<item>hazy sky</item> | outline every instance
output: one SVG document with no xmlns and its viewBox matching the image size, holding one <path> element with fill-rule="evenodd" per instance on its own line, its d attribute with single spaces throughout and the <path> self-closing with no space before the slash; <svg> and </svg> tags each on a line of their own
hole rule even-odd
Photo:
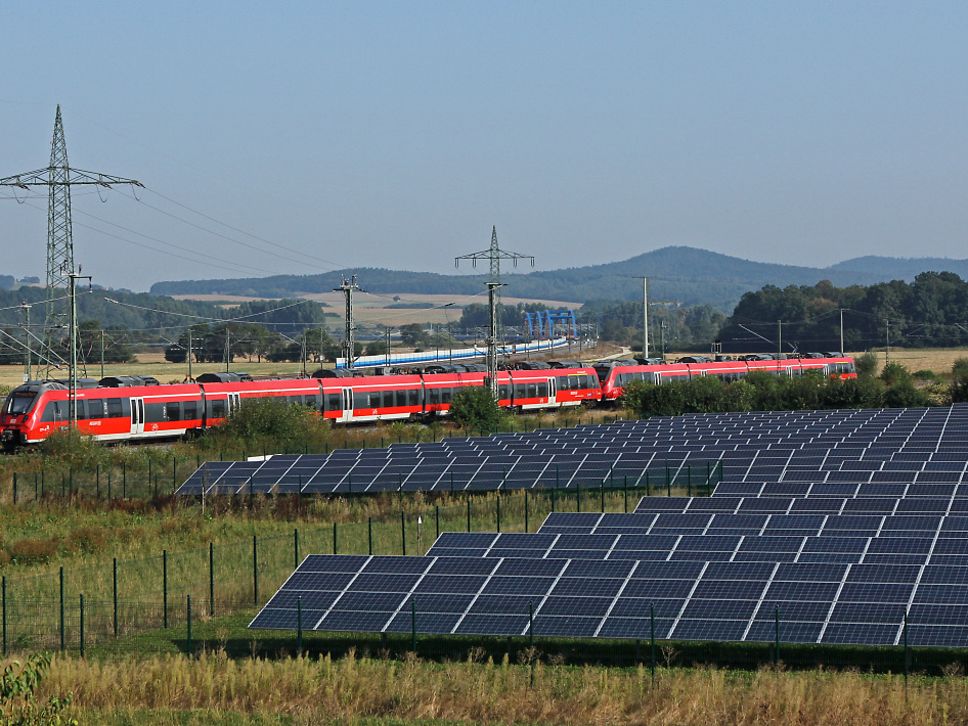
<svg viewBox="0 0 968 726">
<path fill-rule="evenodd" d="M 687 244 L 757 259 L 815 266 L 862 254 L 968 256 L 964 238 L 968 222 L 968 3 L 900 2 L 474 2 L 166 2 L 1 3 L 0 30 L 5 60 L 0 95 L 0 176 L 47 166 L 55 103 L 62 103 L 71 165 L 140 179 L 148 186 L 141 203 L 119 192 L 74 195 L 76 257 L 100 284 L 144 289 L 155 280 L 283 273 L 311 273 L 339 266 L 381 266 L 449 272 L 454 254 L 486 248 L 493 223 L 505 247 L 534 254 L 541 269 L 610 261 L 671 244 Z M 44 275 L 46 235 L 45 198 L 0 202 L 1 273 Z M 177 205 L 174 201 L 263 239 L 242 235 Z M 264 240 L 279 241 L 291 249 L 272 254 Z M 225 235 L 217 237 L 180 219 Z"/>
</svg>

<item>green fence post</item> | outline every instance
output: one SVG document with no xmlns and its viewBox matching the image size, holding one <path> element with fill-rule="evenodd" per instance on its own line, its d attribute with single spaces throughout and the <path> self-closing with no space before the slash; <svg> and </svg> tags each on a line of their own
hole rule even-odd
<svg viewBox="0 0 968 726">
<path fill-rule="evenodd" d="M 149 455 L 149 457 L 147 460 L 147 476 L 148 484 L 152 485 L 153 481 L 152 460 Z M 157 496 L 157 492 L 155 492 L 155 496 Z"/>
<path fill-rule="evenodd" d="M 650 477 L 651 479 L 650 471 L 647 469 L 645 472 L 646 496 L 651 496 L 651 484 Z"/>
<path fill-rule="evenodd" d="M 529 601 L 529 625 L 528 629 L 529 637 L 529 646 L 533 648 L 534 642 L 534 629 L 533 624 L 534 610 L 533 601 Z"/>
<path fill-rule="evenodd" d="M 650 603 L 650 662 L 651 680 L 654 688 L 655 683 L 656 661 L 655 617 L 654 603 Z"/>
<path fill-rule="evenodd" d="M 551 511 L 554 513 L 556 510 L 557 486 L 552 489 L 551 496 Z"/>
<path fill-rule="evenodd" d="M 600 491 L 601 507 L 601 512 L 604 513 L 605 509 L 605 483 L 603 479 L 601 483 Z"/>
<path fill-rule="evenodd" d="M 778 605 L 775 609 L 775 638 L 774 661 L 774 665 L 778 667 L 780 659 L 780 613 Z"/>
<path fill-rule="evenodd" d="M 2 645 L 1 654 L 5 657 L 8 651 L 7 642 L 7 583 L 6 576 L 0 576 L 0 645 Z"/>
<path fill-rule="evenodd" d="M 191 595 L 189 594 L 185 597 L 187 598 L 186 607 L 186 621 L 187 635 L 186 639 L 187 643 L 187 653 L 190 657 L 193 651 L 192 640 L 192 612 Z"/>
<path fill-rule="evenodd" d="M 333 521 L 333 554 L 338 554 L 337 529 L 337 522 Z"/>
<path fill-rule="evenodd" d="M 12 478 L 12 495 L 13 505 L 17 505 L 18 495 L 18 476 L 17 472 L 14 472 Z"/>
<path fill-rule="evenodd" d="M 303 634 L 302 621 L 302 609 L 301 594 L 297 598 L 297 626 L 296 647 L 297 657 L 302 656 L 302 638 Z"/>
<path fill-rule="evenodd" d="M 560 469 L 558 464 L 556 464 L 555 469 L 555 488 L 556 490 L 559 486 L 560 482 Z"/>
<path fill-rule="evenodd" d="M 496 498 L 496 530 L 499 534 L 501 531 L 501 493 L 499 489 Z"/>
<path fill-rule="evenodd" d="M 623 508 L 625 513 L 628 513 L 628 477 L 626 474 L 623 478 Z"/>
<path fill-rule="evenodd" d="M 466 521 L 467 532 L 471 532 L 471 500 L 469 495 L 465 495 L 467 496 Z"/>
<path fill-rule="evenodd" d="M 167 550 L 163 550 L 163 628 L 168 629 L 168 555 Z"/>
<path fill-rule="evenodd" d="M 405 514 L 403 510 L 401 510 L 400 515 L 401 529 L 401 533 L 402 555 L 406 557 L 406 533 Z"/>
<path fill-rule="evenodd" d="M 687 485 L 688 491 L 691 497 L 691 492 L 693 479 L 692 470 L 692 464 L 687 465 Z"/>
<path fill-rule="evenodd" d="M 214 617 L 215 613 L 215 579 L 214 556 L 214 543 L 210 542 L 209 545 L 209 613 L 210 617 Z"/>
<path fill-rule="evenodd" d="M 122 461 L 122 498 L 126 499 L 127 497 L 126 482 L 127 484 L 126 467 L 126 461 Z"/>
<path fill-rule="evenodd" d="M 293 542 L 294 568 L 298 567 L 299 561 L 299 532 L 298 528 L 295 528 L 293 534 Z"/>
<path fill-rule="evenodd" d="M 580 513 L 582 510 L 581 505 L 582 507 L 581 494 L 581 486 L 580 481 L 576 483 L 576 511 Z"/>
<path fill-rule="evenodd" d="M 80 657 L 84 659 L 85 653 L 85 620 L 84 595 L 79 593 L 79 643 Z"/>
<path fill-rule="evenodd" d="M 524 527 L 525 533 L 529 533 L 529 492 L 526 488 L 524 491 Z"/>
<path fill-rule="evenodd" d="M 903 638 L 904 660 L 904 674 L 905 690 L 907 687 L 910 666 L 910 652 L 908 638 L 908 613 L 906 609 L 903 614 L 903 628 L 902 632 Z"/>
<path fill-rule="evenodd" d="M 177 462 L 176 457 L 172 454 L 172 494 L 174 494 L 176 490 L 177 482 Z"/>
<path fill-rule="evenodd" d="M 107 498 L 109 502 L 112 498 L 112 472 L 109 468 L 107 475 Z"/>
<path fill-rule="evenodd" d="M 372 517 L 368 517 L 367 521 L 368 529 L 368 554 L 371 555 L 373 554 L 373 544 L 372 521 Z"/>
<path fill-rule="evenodd" d="M 417 651 L 417 642 L 416 609 L 416 598 L 411 598 L 411 650 L 415 655 Z"/>
<path fill-rule="evenodd" d="M 671 496 L 672 480 L 677 475 L 670 475 L 668 467 L 667 465 L 667 477 L 666 481 L 667 487 L 667 496 Z"/>
<path fill-rule="evenodd" d="M 258 564 L 257 535 L 253 535 L 252 561 L 253 563 L 253 603 L 258 605 Z"/>
<path fill-rule="evenodd" d="M 439 505 L 435 505 L 435 538 L 439 538 L 440 534 L 440 510 Z"/>
<path fill-rule="evenodd" d="M 115 638 L 117 638 L 119 634 L 118 603 L 118 574 L 117 557 L 113 558 L 112 573 L 112 585 L 113 607 L 113 633 Z"/>
<path fill-rule="evenodd" d="M 707 495 L 708 491 L 711 477 L 711 467 L 710 462 L 706 461 L 706 483 Z"/>
<path fill-rule="evenodd" d="M 59 620 L 60 642 L 60 649 L 62 653 L 66 647 L 65 636 L 65 613 L 64 609 L 65 605 L 64 570 L 62 565 L 59 569 Z"/>
</svg>

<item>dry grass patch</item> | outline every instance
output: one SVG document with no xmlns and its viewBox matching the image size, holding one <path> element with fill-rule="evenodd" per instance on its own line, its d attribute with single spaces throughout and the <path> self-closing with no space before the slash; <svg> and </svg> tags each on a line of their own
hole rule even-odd
<svg viewBox="0 0 968 726">
<path fill-rule="evenodd" d="M 532 677 L 529 667 L 507 663 L 427 663 L 416 660 L 403 662 L 349 657 L 342 659 L 232 660 L 218 653 L 193 660 L 178 656 L 96 662 L 57 657 L 41 696 L 72 693 L 76 708 L 103 716 L 127 709 L 173 709 L 181 711 L 235 712 L 252 716 L 286 715 L 298 724 L 386 717 L 409 721 L 436 719 L 482 723 L 632 724 L 759 724 L 833 724 L 890 726 L 897 724 L 968 722 L 968 698 L 962 678 L 912 678 L 909 687 L 898 676 L 868 676 L 853 672 L 734 672 L 705 668 L 661 671 L 654 687 L 646 668 L 624 669 L 538 665 Z"/>
</svg>

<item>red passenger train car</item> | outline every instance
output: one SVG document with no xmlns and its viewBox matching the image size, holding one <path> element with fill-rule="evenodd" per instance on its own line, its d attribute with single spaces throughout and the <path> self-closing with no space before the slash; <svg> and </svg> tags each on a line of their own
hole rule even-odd
<svg viewBox="0 0 968 726">
<path fill-rule="evenodd" d="M 254 380 L 243 374 L 205 374 L 193 382 L 164 385 L 151 378 L 124 376 L 80 381 L 74 397 L 79 432 L 105 442 L 183 437 L 222 424 L 246 399 L 273 398 L 304 406 L 335 424 L 417 419 L 448 415 L 453 397 L 461 388 L 484 386 L 485 372 L 477 370 L 458 370 L 450 372 L 352 376 L 344 372 L 320 371 L 308 378 Z M 498 371 L 499 406 L 522 411 L 577 406 L 591 401 L 614 402 L 629 381 L 643 380 L 658 384 L 710 375 L 733 381 L 757 370 L 794 377 L 812 371 L 840 378 L 856 377 L 852 358 L 818 354 L 809 357 L 710 361 L 696 357 L 677 363 L 658 362 L 644 365 L 621 361 L 589 367 L 573 364 Z M 56 430 L 69 425 L 69 387 L 62 381 L 31 381 L 16 388 L 8 396 L 0 414 L 0 439 L 7 448 L 41 442 Z"/>
<path fill-rule="evenodd" d="M 453 395 L 463 387 L 484 385 L 484 372 L 420 373 L 384 375 L 340 376 L 320 371 L 318 376 L 307 378 L 255 380 L 239 374 L 206 374 L 193 383 L 162 385 L 153 379 L 132 376 L 80 381 L 75 397 L 77 425 L 80 432 L 105 442 L 181 437 L 221 424 L 247 399 L 272 398 L 302 405 L 336 424 L 424 418 L 448 415 Z M 601 399 L 601 389 L 593 368 L 577 367 L 500 371 L 498 377 L 500 406 L 520 410 L 545 409 L 572 406 Z M 44 441 L 53 431 L 69 425 L 69 389 L 64 381 L 33 381 L 17 387 L 9 395 L 0 414 L 0 436 L 7 448 Z"/>
<path fill-rule="evenodd" d="M 856 378 L 853 358 L 836 355 L 813 354 L 807 357 L 776 358 L 763 356 L 749 356 L 745 359 L 713 361 L 699 356 L 687 358 L 678 363 L 658 363 L 643 365 L 621 362 L 614 364 L 598 364 L 595 368 L 600 380 L 602 392 L 601 401 L 614 401 L 622 395 L 624 385 L 633 381 L 644 381 L 658 385 L 705 376 L 714 376 L 728 381 L 737 380 L 755 372 L 759 372 L 793 377 L 813 372 L 840 379 Z"/>
</svg>

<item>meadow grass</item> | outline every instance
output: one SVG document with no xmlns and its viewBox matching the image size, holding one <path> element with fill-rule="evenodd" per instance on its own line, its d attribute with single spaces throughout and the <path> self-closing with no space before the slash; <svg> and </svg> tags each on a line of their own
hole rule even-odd
<svg viewBox="0 0 968 726">
<path fill-rule="evenodd" d="M 427 662 L 411 656 L 403 661 L 348 655 L 342 658 L 231 658 L 221 651 L 190 658 L 182 655 L 125 656 L 107 660 L 56 657 L 39 695 L 72 694 L 74 712 L 83 722 L 116 723 L 329 723 L 333 722 L 392 723 L 707 724 L 835 724 L 892 726 L 896 724 L 944 723 L 955 724 L 968 722 L 968 688 L 963 677 L 910 677 L 822 671 L 788 672 L 771 668 L 752 671 L 723 670 L 705 667 L 682 669 L 658 668 L 654 684 L 648 667 L 614 668 L 471 658 L 461 662 Z"/>
<path fill-rule="evenodd" d="M 84 596 L 85 637 L 88 645 L 114 638 L 116 573 L 119 636 L 185 621 L 187 596 L 191 595 L 196 618 L 202 619 L 264 604 L 307 553 L 424 554 L 440 531 L 496 531 L 500 512 L 500 531 L 525 531 L 525 495 L 520 491 L 502 494 L 448 495 L 433 499 L 421 494 L 342 498 L 261 497 L 210 501 L 207 511 L 179 500 L 109 509 L 80 507 L 64 502 L 45 502 L 0 510 L 0 551 L 4 556 L 0 573 L 6 580 L 7 639 L 9 649 L 24 651 L 61 647 L 61 575 L 63 571 L 64 641 L 68 648 L 79 648 L 80 596 Z M 550 511 L 578 511 L 578 490 L 558 496 L 528 494 L 528 531 L 535 531 Z M 604 491 L 604 511 L 632 510 L 642 491 Z M 580 505 L 583 511 L 603 510 L 602 490 L 583 490 Z M 32 555 L 26 560 L 15 559 L 21 551 Z M 671 494 L 684 495 L 687 491 L 674 487 Z"/>
</svg>

